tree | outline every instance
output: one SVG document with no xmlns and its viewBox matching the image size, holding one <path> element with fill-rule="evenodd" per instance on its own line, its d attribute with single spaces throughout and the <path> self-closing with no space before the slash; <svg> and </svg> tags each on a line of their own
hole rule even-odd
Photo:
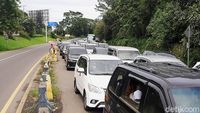
<svg viewBox="0 0 200 113">
<path fill-rule="evenodd" d="M 45 26 L 43 22 L 44 22 L 44 20 L 43 16 L 42 11 L 37 11 L 36 16 L 36 33 L 38 34 L 42 34 L 43 32 L 43 30 Z"/>
<path fill-rule="evenodd" d="M 4 32 L 8 37 L 9 38 L 13 38 L 13 33 L 17 31 L 19 29 L 20 25 L 19 21 L 22 16 L 18 7 L 18 5 L 19 1 L 17 0 L 1 0 L 0 5 L 0 30 Z"/>
<path fill-rule="evenodd" d="M 31 38 L 35 33 L 35 25 L 34 21 L 30 18 L 26 18 L 22 23 L 23 30 L 28 33 Z"/>
<path fill-rule="evenodd" d="M 93 28 L 94 28 L 94 21 L 91 19 L 83 18 L 83 14 L 80 12 L 68 11 L 70 12 L 65 12 L 64 15 L 65 18 L 60 22 L 59 21 L 59 25 L 56 30 L 57 34 L 60 35 L 60 34 L 62 35 L 66 33 L 73 35 L 78 37 L 84 35 L 82 36 L 86 36 L 89 33 L 91 33 Z"/>
<path fill-rule="evenodd" d="M 106 13 L 108 10 L 112 8 L 113 0 L 97 0 L 98 2 L 98 6 L 97 4 L 95 9 L 101 12 L 102 12 L 102 14 Z"/>
<path fill-rule="evenodd" d="M 96 24 L 94 31 L 95 36 L 97 36 L 100 40 L 100 41 L 104 40 L 104 29 L 105 25 L 103 21 L 97 21 Z"/>
</svg>

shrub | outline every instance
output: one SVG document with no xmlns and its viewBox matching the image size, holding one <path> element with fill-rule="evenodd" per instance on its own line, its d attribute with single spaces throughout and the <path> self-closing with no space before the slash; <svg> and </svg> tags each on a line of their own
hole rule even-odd
<svg viewBox="0 0 200 113">
<path fill-rule="evenodd" d="M 51 36 L 52 38 L 56 38 L 56 34 L 53 32 L 51 32 Z"/>
<path fill-rule="evenodd" d="M 28 33 L 24 31 L 20 31 L 19 34 L 21 37 L 25 38 L 30 39 L 29 34 Z"/>
</svg>

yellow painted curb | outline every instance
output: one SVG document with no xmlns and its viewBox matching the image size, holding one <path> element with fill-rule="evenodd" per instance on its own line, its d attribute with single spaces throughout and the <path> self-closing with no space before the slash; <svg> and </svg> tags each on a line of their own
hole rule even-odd
<svg viewBox="0 0 200 113">
<path fill-rule="evenodd" d="M 51 81 L 50 75 L 46 75 L 46 81 L 47 79 L 46 83 L 47 87 L 46 95 L 48 99 L 49 100 L 53 100 L 52 86 Z"/>
</svg>

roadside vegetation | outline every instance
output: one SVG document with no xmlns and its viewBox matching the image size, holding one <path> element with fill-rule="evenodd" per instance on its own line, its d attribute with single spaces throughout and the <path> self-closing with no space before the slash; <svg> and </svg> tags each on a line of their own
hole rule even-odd
<svg viewBox="0 0 200 113">
<path fill-rule="evenodd" d="M 105 39 L 109 44 L 116 45 L 132 46 L 140 49 L 141 51 L 148 50 L 167 52 L 174 54 L 185 62 L 186 62 L 187 51 L 186 46 L 187 38 L 184 33 L 188 26 L 191 25 L 193 30 L 193 34 L 191 38 L 191 44 L 190 65 L 195 65 L 193 64 L 200 60 L 199 52 L 200 50 L 200 5 L 200 1 L 196 0 L 126 0 L 126 2 L 123 0 L 98 0 L 99 4 L 96 7 L 96 9 L 102 12 L 103 18 L 97 21 L 94 32 L 101 40 Z"/>
<path fill-rule="evenodd" d="M 0 36 L 0 51 L 4 51 L 17 49 L 27 47 L 32 45 L 43 44 L 41 43 L 46 43 L 46 39 L 45 36 L 36 36 L 29 39 L 21 37 L 16 37 L 13 39 L 6 39 L 2 36 Z M 52 38 L 48 37 L 48 40 L 55 40 Z"/>
<path fill-rule="evenodd" d="M 82 13 L 81 12 L 69 11 L 68 12 L 64 12 L 64 18 L 63 20 L 59 22 L 59 24 L 54 32 L 52 32 L 52 36 L 56 36 L 53 34 L 57 34 L 58 36 L 62 36 L 62 37 L 66 35 L 66 34 L 77 37 L 86 37 L 88 33 L 89 34 L 92 34 L 93 32 L 94 27 L 95 25 L 95 21 L 91 19 L 85 18 L 84 18 Z"/>
<path fill-rule="evenodd" d="M 45 30 L 44 19 L 41 12 L 38 12 L 36 16 L 36 19 L 34 20 L 28 16 L 28 14 L 20 9 L 20 0 L 1 0 L 0 7 L 0 51 L 3 51 L 16 49 L 26 47 L 32 45 L 38 44 L 45 43 L 45 36 L 44 38 Z M 49 36 L 52 30 L 50 26 L 48 29 L 48 34 Z M 54 37 L 52 38 L 56 38 L 58 37 Z"/>
</svg>

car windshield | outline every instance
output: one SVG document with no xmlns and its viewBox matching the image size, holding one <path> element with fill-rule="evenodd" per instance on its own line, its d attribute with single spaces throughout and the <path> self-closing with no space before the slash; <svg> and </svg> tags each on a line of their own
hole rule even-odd
<svg viewBox="0 0 200 113">
<path fill-rule="evenodd" d="M 121 61 L 119 60 L 92 60 L 91 59 L 89 68 L 90 74 L 97 75 L 111 75 L 114 71 L 117 66 Z"/>
<path fill-rule="evenodd" d="M 200 87 L 188 87 L 186 88 L 174 88 L 172 89 L 172 93 L 176 106 L 174 110 L 178 110 L 179 113 L 199 113 L 200 111 Z M 186 110 L 190 109 L 190 111 L 183 111 L 184 109 Z"/>
<path fill-rule="evenodd" d="M 122 51 L 122 50 L 118 52 L 118 57 L 122 59 L 123 60 L 131 60 L 135 58 L 135 57 L 139 55 L 139 52 L 137 51 Z"/>
<path fill-rule="evenodd" d="M 70 49 L 69 54 L 74 55 L 86 54 L 88 52 L 84 49 Z"/>
</svg>

